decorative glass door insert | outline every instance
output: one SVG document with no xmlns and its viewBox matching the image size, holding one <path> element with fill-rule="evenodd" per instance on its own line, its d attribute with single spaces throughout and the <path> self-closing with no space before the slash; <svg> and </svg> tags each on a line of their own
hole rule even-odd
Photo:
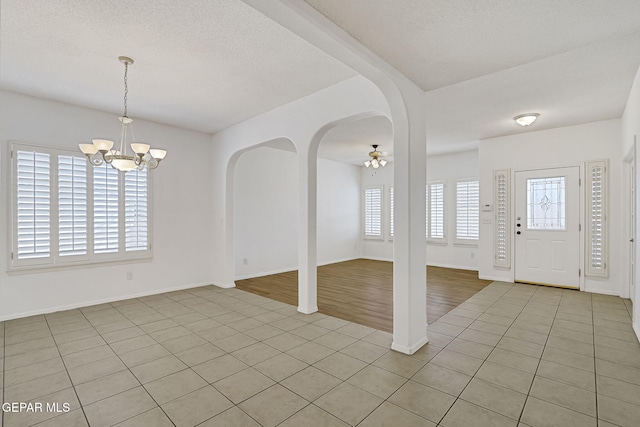
<svg viewBox="0 0 640 427">
<path fill-rule="evenodd" d="M 559 231 L 566 230 L 566 207 L 565 184 L 565 176 L 558 177 L 532 178 L 527 179 L 527 229 L 534 230 Z"/>
</svg>

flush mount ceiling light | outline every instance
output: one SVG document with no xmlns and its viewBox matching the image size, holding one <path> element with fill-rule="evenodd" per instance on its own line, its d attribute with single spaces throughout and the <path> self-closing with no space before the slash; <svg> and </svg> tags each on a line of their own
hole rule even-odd
<svg viewBox="0 0 640 427">
<path fill-rule="evenodd" d="M 132 124 L 133 120 L 127 116 L 127 106 L 128 84 L 127 79 L 128 67 L 134 63 L 133 59 L 121 55 L 118 60 L 123 63 L 125 67 L 124 80 L 124 114 L 118 119 L 121 123 L 121 128 L 118 151 L 112 149 L 114 142 L 110 140 L 102 139 L 93 139 L 91 144 L 79 144 L 80 149 L 87 157 L 92 165 L 99 166 L 105 163 L 109 164 L 114 168 L 120 171 L 129 171 L 135 169 L 153 169 L 157 168 L 161 160 L 165 158 L 167 151 L 162 149 L 152 149 L 149 144 L 141 143 L 135 141 Z M 130 136 L 131 142 L 130 146 L 133 154 L 127 154 L 127 146 L 126 141 Z"/>
<path fill-rule="evenodd" d="M 381 159 L 383 152 L 377 151 L 378 145 L 372 145 L 373 151 L 368 153 L 372 159 L 364 161 L 364 165 L 367 167 L 373 167 L 375 170 L 381 166 L 383 167 L 387 164 L 387 160 Z"/>
<path fill-rule="evenodd" d="M 513 120 L 519 125 L 524 127 L 525 126 L 529 126 L 534 122 L 536 121 L 540 114 L 538 113 L 524 113 L 526 114 L 521 114 L 514 117 Z"/>
</svg>

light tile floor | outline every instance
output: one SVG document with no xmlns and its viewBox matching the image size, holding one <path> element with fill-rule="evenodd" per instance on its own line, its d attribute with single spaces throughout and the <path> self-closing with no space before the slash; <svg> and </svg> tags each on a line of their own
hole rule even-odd
<svg viewBox="0 0 640 427">
<path fill-rule="evenodd" d="M 429 326 L 430 343 L 411 357 L 390 351 L 391 335 L 321 314 L 301 315 L 294 307 L 234 289 L 225 290 L 211 286 L 83 308 L 0 323 L 0 362 L 2 366 L 0 401 L 59 404 L 55 412 L 3 413 L 3 426 L 209 426 L 438 426 L 640 426 L 640 346 L 630 326 L 630 301 L 614 297 L 549 288 L 496 282 Z M 70 412 L 64 412 L 63 403 L 70 405 Z"/>
</svg>

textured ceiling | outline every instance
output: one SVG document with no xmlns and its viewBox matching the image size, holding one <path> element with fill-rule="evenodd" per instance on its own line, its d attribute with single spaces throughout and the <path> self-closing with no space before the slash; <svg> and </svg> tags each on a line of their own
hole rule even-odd
<svg viewBox="0 0 640 427">
<path fill-rule="evenodd" d="M 480 1 L 458 0 L 305 0 L 314 8 L 427 91 L 427 151 L 432 154 L 475 148 L 481 139 L 616 118 L 622 115 L 640 59 L 640 0 L 537 0 L 488 0 Z M 542 115 L 533 126 L 525 129 L 516 125 L 511 118 L 525 112 L 537 112 Z"/>
<path fill-rule="evenodd" d="M 121 114 L 124 68 L 116 58 L 121 55 L 131 56 L 135 61 L 129 72 L 129 114 L 133 116 L 211 133 L 309 94 L 354 75 L 352 71 L 238 0 L 112 0 L 108 1 L 66 0 L 1 0 L 0 8 L 0 88 Z"/>
<path fill-rule="evenodd" d="M 489 0 L 478 1 L 460 0 L 305 0 L 355 38 L 395 67 L 425 90 L 432 90 L 573 50 L 593 43 L 617 38 L 640 31 L 640 2 L 636 0 Z"/>
<path fill-rule="evenodd" d="M 1 0 L 0 5 L 0 88 L 117 113 L 122 112 L 122 65 L 115 59 L 122 54 L 136 59 L 130 71 L 129 115 L 211 133 L 353 76 L 354 72 L 238 0 L 101 0 Z M 426 90 L 429 154 L 476 148 L 479 139 L 621 117 L 640 58 L 640 0 L 482 0 L 306 0 L 312 6 Z M 319 152 L 322 157 L 359 164 L 374 142 L 384 151 L 392 152 L 391 125 L 385 118 L 371 118 L 332 130 L 323 140 Z M 529 111 L 542 113 L 539 120 L 529 128 L 516 127 L 511 117 Z"/>
</svg>

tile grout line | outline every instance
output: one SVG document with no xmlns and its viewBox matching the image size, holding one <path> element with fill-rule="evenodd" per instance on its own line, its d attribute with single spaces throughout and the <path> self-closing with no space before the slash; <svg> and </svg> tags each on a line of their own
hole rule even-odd
<svg viewBox="0 0 640 427">
<path fill-rule="evenodd" d="M 556 318 L 566 291 L 562 289 L 562 294 L 555 311 L 551 325 L 541 352 L 535 372 L 533 373 L 533 377 L 522 408 L 520 415 L 518 419 L 518 423 L 523 423 L 522 418 L 528 401 L 531 396 L 531 391 L 537 375 L 548 341 L 551 335 L 551 331 L 555 322 Z"/>
<path fill-rule="evenodd" d="M 144 386 L 131 370 L 127 364 L 123 361 L 118 353 L 116 353 L 109 343 L 103 338 L 102 334 L 98 331 L 90 320 L 86 317 L 85 313 L 80 310 L 80 312 L 82 315 L 96 332 L 98 333 L 100 337 L 105 343 L 109 348 L 126 368 L 127 371 L 137 380 L 139 384 L 145 391 L 157 406 L 159 408 L 163 411 L 169 420 L 175 425 L 164 411 L 164 410 L 150 394 Z M 92 403 L 96 403 L 109 398 L 126 392 L 134 388 L 125 390 L 116 394 L 112 396 L 108 396 L 104 398 Z M 133 416 L 123 420 L 117 422 L 119 423 L 130 419 L 154 409 L 153 407 L 147 411 L 137 414 L 133 415 Z M 87 383 L 97 380 L 97 379 L 104 378 L 111 374 L 105 375 L 90 381 L 85 382 Z M 109 306 L 114 309 L 120 314 L 123 314 L 109 303 Z M 78 399 L 84 412 L 84 406 L 80 400 L 78 395 Z M 91 425 L 87 418 L 87 422 L 89 426 Z M 150 338 L 155 341 L 152 336 Z M 74 389 L 75 391 L 75 384 Z M 86 419 L 86 412 L 85 417 Z"/>
<path fill-rule="evenodd" d="M 451 405 L 436 424 L 440 425 L 440 424 L 444 419 L 456 403 L 460 400 L 467 402 L 466 400 L 465 400 L 460 397 L 464 392 L 476 375 L 479 370 L 496 348 L 500 341 L 498 341 L 493 347 L 492 351 L 487 356 L 483 361 L 479 368 L 475 371 L 473 375 L 469 381 L 457 396 L 453 396 L 456 398 Z M 460 334 L 469 329 L 469 326 L 479 319 L 479 317 L 486 313 L 490 309 L 496 304 L 500 301 L 500 299 L 504 297 L 504 295 L 514 288 L 515 286 L 513 283 L 510 288 L 501 294 L 493 303 L 483 310 L 481 315 L 477 318 L 468 326 L 464 328 L 462 332 L 454 337 L 454 339 L 441 349 L 443 350 L 446 349 L 455 339 L 459 338 Z M 480 407 L 483 409 L 490 411 L 499 415 L 503 415 L 490 409 L 483 407 L 472 402 L 468 402 L 469 403 Z M 506 331 L 502 334 L 500 340 L 503 338 L 508 330 L 518 317 L 516 316 L 511 322 L 508 327 Z M 518 316 L 523 312 L 524 306 L 523 307 L 518 314 Z M 492 285 L 490 283 L 485 289 Z M 481 291 L 474 295 L 474 296 L 478 295 Z M 475 331 L 474 328 L 470 330 Z M 492 284 L 495 283 L 497 282 L 492 282 Z M 448 350 L 451 351 L 456 351 L 454 350 Z M 531 297 L 529 297 L 528 302 Z M 487 323 L 492 323 L 491 321 Z M 479 332 L 484 332 L 483 330 Z M 485 333 L 490 333 L 489 331 Z M 493 335 L 498 335 L 497 333 Z M 459 354 L 464 354 L 463 352 Z M 465 301 L 466 302 L 469 300 Z M 483 343 L 478 343 L 481 344 Z M 460 371 L 455 371 L 458 372 Z"/>
<path fill-rule="evenodd" d="M 87 423 L 87 425 L 90 425 L 85 412 L 84 407 L 81 401 L 77 392 L 76 387 L 70 376 L 67 366 L 56 341 L 48 319 L 46 315 L 42 315 L 46 323 L 57 351 L 59 355 L 61 361 L 65 369 L 67 376 L 68 377 L 81 409 L 85 420 Z M 51 418 L 53 419 L 58 418 L 61 414 L 58 415 Z"/>
</svg>

